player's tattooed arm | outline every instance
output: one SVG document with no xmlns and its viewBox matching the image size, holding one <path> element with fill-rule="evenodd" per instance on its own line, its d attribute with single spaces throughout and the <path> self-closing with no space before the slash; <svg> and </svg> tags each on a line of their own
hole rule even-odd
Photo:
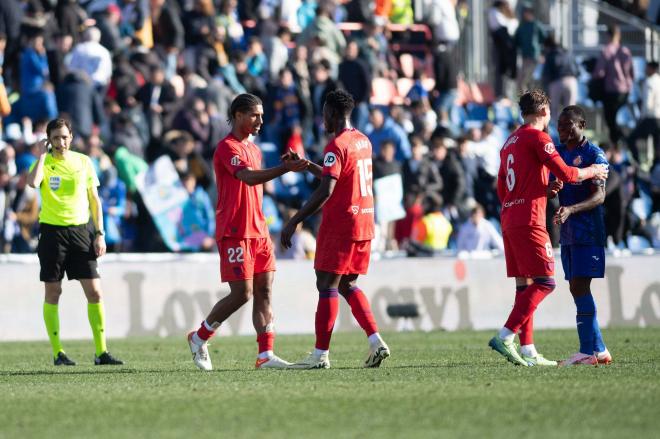
<svg viewBox="0 0 660 439">
<path fill-rule="evenodd" d="M 331 196 L 336 184 L 336 180 L 330 176 L 324 176 L 321 180 L 321 184 L 312 194 L 310 198 L 292 218 L 287 223 L 281 231 L 281 243 L 284 248 L 291 248 L 291 238 L 295 232 L 297 225 L 305 219 L 319 211 Z"/>
<path fill-rule="evenodd" d="M 564 224 L 570 215 L 580 212 L 591 210 L 604 203 L 605 197 L 605 188 L 601 185 L 593 185 L 594 189 L 590 197 L 582 202 L 569 206 L 561 206 L 556 213 L 552 221 L 556 224 Z"/>
</svg>

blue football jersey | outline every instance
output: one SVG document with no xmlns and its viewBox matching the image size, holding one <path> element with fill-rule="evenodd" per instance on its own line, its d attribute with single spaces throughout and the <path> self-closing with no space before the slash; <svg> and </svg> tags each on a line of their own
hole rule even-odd
<svg viewBox="0 0 660 439">
<path fill-rule="evenodd" d="M 606 234 L 604 222 L 604 209 L 602 204 L 591 210 L 571 214 L 566 222 L 561 225 L 560 241 L 562 245 L 606 245 Z M 603 164 L 608 165 L 604 152 L 597 146 L 587 140 L 571 151 L 563 144 L 557 145 L 557 151 L 567 165 L 581 168 L 585 168 L 595 164 Z M 558 194 L 561 206 L 570 206 L 586 200 L 592 195 L 593 191 L 594 180 L 586 180 L 578 183 L 564 183 L 563 189 Z"/>
</svg>

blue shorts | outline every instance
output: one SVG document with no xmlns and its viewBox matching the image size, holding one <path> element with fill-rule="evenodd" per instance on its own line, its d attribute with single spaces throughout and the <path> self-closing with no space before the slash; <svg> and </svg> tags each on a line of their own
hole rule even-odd
<svg viewBox="0 0 660 439">
<path fill-rule="evenodd" d="M 561 259 L 566 281 L 576 277 L 597 278 L 603 278 L 605 271 L 605 248 L 602 246 L 578 245 L 561 245 Z"/>
</svg>

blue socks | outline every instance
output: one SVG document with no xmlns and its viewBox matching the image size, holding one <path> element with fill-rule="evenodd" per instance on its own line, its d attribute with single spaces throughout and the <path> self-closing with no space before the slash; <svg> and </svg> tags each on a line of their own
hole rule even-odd
<svg viewBox="0 0 660 439">
<path fill-rule="evenodd" d="M 577 328 L 580 344 L 580 353 L 592 355 L 596 352 L 602 352 L 606 350 L 599 327 L 598 321 L 596 317 L 596 306 L 592 294 L 588 294 L 580 297 L 574 298 L 577 310 L 576 320 Z"/>
<path fill-rule="evenodd" d="M 580 297 L 574 297 L 574 301 L 577 309 L 576 322 L 577 330 L 580 343 L 580 353 L 590 355 L 594 355 L 594 325 L 597 325 L 596 320 L 596 309 L 592 294 L 588 294 Z"/>
</svg>

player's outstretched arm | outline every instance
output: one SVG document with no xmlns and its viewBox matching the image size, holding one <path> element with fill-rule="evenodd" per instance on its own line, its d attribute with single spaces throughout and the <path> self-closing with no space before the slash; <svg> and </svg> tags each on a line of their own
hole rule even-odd
<svg viewBox="0 0 660 439">
<path fill-rule="evenodd" d="M 583 201 L 569 206 L 561 206 L 555 214 L 553 221 L 556 224 L 564 224 L 570 215 L 580 212 L 592 210 L 599 205 L 603 204 L 606 196 L 605 191 L 604 184 L 601 180 L 597 180 L 602 183 L 596 185 L 594 190 L 590 197 Z"/>
<path fill-rule="evenodd" d="M 241 169 L 235 173 L 235 177 L 247 184 L 251 186 L 262 184 L 278 177 L 290 171 L 299 172 L 308 168 L 308 161 L 303 159 L 298 160 L 287 160 L 275 167 L 264 169 L 256 170 L 249 168 Z"/>
<path fill-rule="evenodd" d="M 311 161 L 307 160 L 308 166 L 306 170 L 313 174 L 315 177 L 320 178 L 322 177 L 322 172 L 323 168 L 319 165 Z M 298 154 L 294 151 L 290 149 L 289 151 L 281 156 L 283 162 L 290 160 L 299 160 L 300 158 Z"/>
<path fill-rule="evenodd" d="M 297 225 L 301 222 L 321 209 L 330 197 L 335 187 L 336 181 L 333 177 L 326 175 L 321 180 L 321 184 L 312 194 L 310 198 L 292 218 L 287 223 L 281 231 L 281 243 L 284 248 L 291 248 L 291 238 L 295 232 Z"/>
<path fill-rule="evenodd" d="M 552 173 L 560 180 L 570 183 L 575 183 L 591 179 L 606 180 L 609 172 L 607 165 L 599 164 L 594 164 L 585 168 L 578 168 L 566 165 L 558 154 L 545 163 Z"/>
</svg>

